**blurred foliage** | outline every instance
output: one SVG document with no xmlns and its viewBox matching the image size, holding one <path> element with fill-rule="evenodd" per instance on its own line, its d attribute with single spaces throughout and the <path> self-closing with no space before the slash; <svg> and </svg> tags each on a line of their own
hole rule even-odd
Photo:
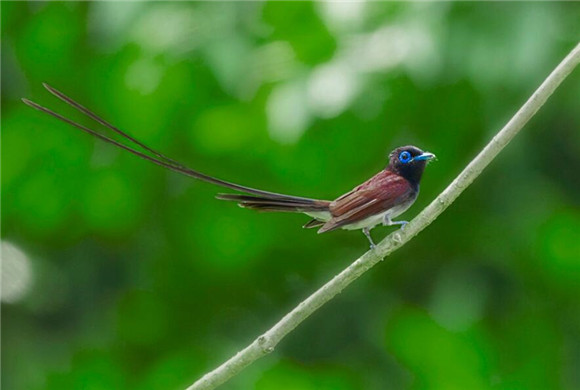
<svg viewBox="0 0 580 390">
<path fill-rule="evenodd" d="M 23 105 L 19 99 L 25 96 L 89 124 L 88 120 L 46 93 L 40 82 L 50 83 L 162 152 L 206 173 L 251 186 L 293 194 L 332 199 L 383 168 L 390 148 L 411 143 L 438 154 L 439 160 L 427 168 L 418 202 L 404 217 L 409 219 L 442 190 L 527 98 L 579 39 L 579 3 L 337 3 L 2 2 L 2 231 L 3 251 L 2 356 L 4 389 L 180 389 L 237 351 L 368 248 L 363 234 L 342 231 L 321 235 L 299 228 L 308 219 L 300 215 L 259 214 L 213 199 L 219 189 L 166 171 L 95 140 Z M 275 352 L 237 376 L 223 389 L 580 389 L 580 113 L 580 72 L 576 69 L 522 133 L 432 226 L 313 316 L 279 345 Z M 372 232 L 377 240 L 392 229 L 379 227 Z"/>
</svg>

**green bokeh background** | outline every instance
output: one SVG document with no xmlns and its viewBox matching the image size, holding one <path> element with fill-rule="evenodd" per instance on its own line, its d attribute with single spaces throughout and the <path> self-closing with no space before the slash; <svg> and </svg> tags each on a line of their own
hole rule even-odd
<svg viewBox="0 0 580 390">
<path fill-rule="evenodd" d="M 321 235 L 299 228 L 309 219 L 300 215 L 259 214 L 214 199 L 217 188 L 166 171 L 91 138 L 21 104 L 24 96 L 93 125 L 42 89 L 41 81 L 50 83 L 162 152 L 210 175 L 268 190 L 331 200 L 383 168 L 388 152 L 398 145 L 415 144 L 438 155 L 438 161 L 427 168 L 418 202 L 403 216 L 409 219 L 431 201 L 517 110 L 580 37 L 580 3 L 310 3 L 2 2 L 2 240 L 3 244 L 2 389 L 181 389 L 243 347 L 368 248 L 362 233 L 341 231 Z M 270 354 L 225 385 L 223 389 L 579 389 L 580 381 L 580 70 L 574 72 L 528 125 L 470 188 L 429 228 L 308 319 Z M 393 229 L 380 227 L 372 232 L 377 240 Z"/>
</svg>

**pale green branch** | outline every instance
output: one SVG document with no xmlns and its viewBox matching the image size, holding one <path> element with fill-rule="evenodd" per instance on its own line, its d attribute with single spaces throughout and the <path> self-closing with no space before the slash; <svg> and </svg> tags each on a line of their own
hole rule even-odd
<svg viewBox="0 0 580 390">
<path fill-rule="evenodd" d="M 301 303 L 271 328 L 256 339 L 248 346 L 224 363 L 195 382 L 188 390 L 212 389 L 227 381 L 257 359 L 273 351 L 276 345 L 289 333 L 320 307 L 339 293 L 351 283 L 384 258 L 409 241 L 438 217 L 480 174 L 484 169 L 523 127 L 547 100 L 552 93 L 580 62 L 580 44 L 578 44 L 547 78 L 513 117 L 492 139 L 444 191 L 402 230 L 398 230 L 390 234 L 377 245 L 376 249 L 366 253 Z"/>
</svg>

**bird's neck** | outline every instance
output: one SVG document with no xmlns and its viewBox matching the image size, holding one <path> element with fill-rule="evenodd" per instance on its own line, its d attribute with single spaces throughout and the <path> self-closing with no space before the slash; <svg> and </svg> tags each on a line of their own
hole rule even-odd
<svg viewBox="0 0 580 390">
<path fill-rule="evenodd" d="M 420 182 L 424 169 L 424 167 L 410 166 L 408 167 L 401 167 L 397 169 L 392 169 L 392 167 L 387 167 L 387 170 L 399 175 L 406 179 L 412 186 L 416 190 L 418 190 Z"/>
</svg>

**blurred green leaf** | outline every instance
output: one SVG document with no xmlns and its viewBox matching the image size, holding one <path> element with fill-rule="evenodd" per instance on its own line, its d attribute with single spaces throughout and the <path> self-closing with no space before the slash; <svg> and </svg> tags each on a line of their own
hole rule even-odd
<svg viewBox="0 0 580 390">
<path fill-rule="evenodd" d="M 423 313 L 417 310 L 408 309 L 398 313 L 395 317 L 391 318 L 387 327 L 386 339 L 388 348 L 410 369 L 415 373 L 416 379 L 413 388 L 453 389 L 465 387 L 472 389 L 486 389 L 491 385 L 491 375 L 492 369 L 490 365 L 492 357 L 488 355 L 486 348 L 482 348 L 480 344 L 488 342 L 481 335 L 466 333 L 454 333 L 446 330 L 438 325 Z"/>
<path fill-rule="evenodd" d="M 140 346 L 148 346 L 153 347 L 169 335 L 169 320 L 164 302 L 159 297 L 152 293 L 144 291 L 131 291 L 123 298 L 119 304 L 118 333 L 118 338 L 125 342 Z"/>
<path fill-rule="evenodd" d="M 59 101 L 41 86 L 46 81 L 155 149 L 196 169 L 247 186 L 330 200 L 358 185 L 385 166 L 388 153 L 398 145 L 415 144 L 439 156 L 426 170 L 417 203 L 400 218 L 409 220 L 443 189 L 528 97 L 531 92 L 577 42 L 580 8 L 576 3 L 266 2 L 2 2 L 2 72 L 1 235 L 31 263 L 30 296 L 2 304 L 3 389 L 182 388 L 244 345 L 368 248 L 360 232 L 333 232 L 322 235 L 299 227 L 309 219 L 302 215 L 256 213 L 213 198 L 220 189 L 151 165 L 28 107 L 19 100 L 24 96 L 116 139 L 121 138 Z M 580 389 L 579 215 L 580 75 L 577 71 L 567 79 L 525 130 L 431 227 L 366 278 L 342 294 L 277 347 L 276 352 L 223 388 L 294 389 L 515 389 Z M 393 229 L 379 226 L 372 234 L 378 240 Z"/>
</svg>

